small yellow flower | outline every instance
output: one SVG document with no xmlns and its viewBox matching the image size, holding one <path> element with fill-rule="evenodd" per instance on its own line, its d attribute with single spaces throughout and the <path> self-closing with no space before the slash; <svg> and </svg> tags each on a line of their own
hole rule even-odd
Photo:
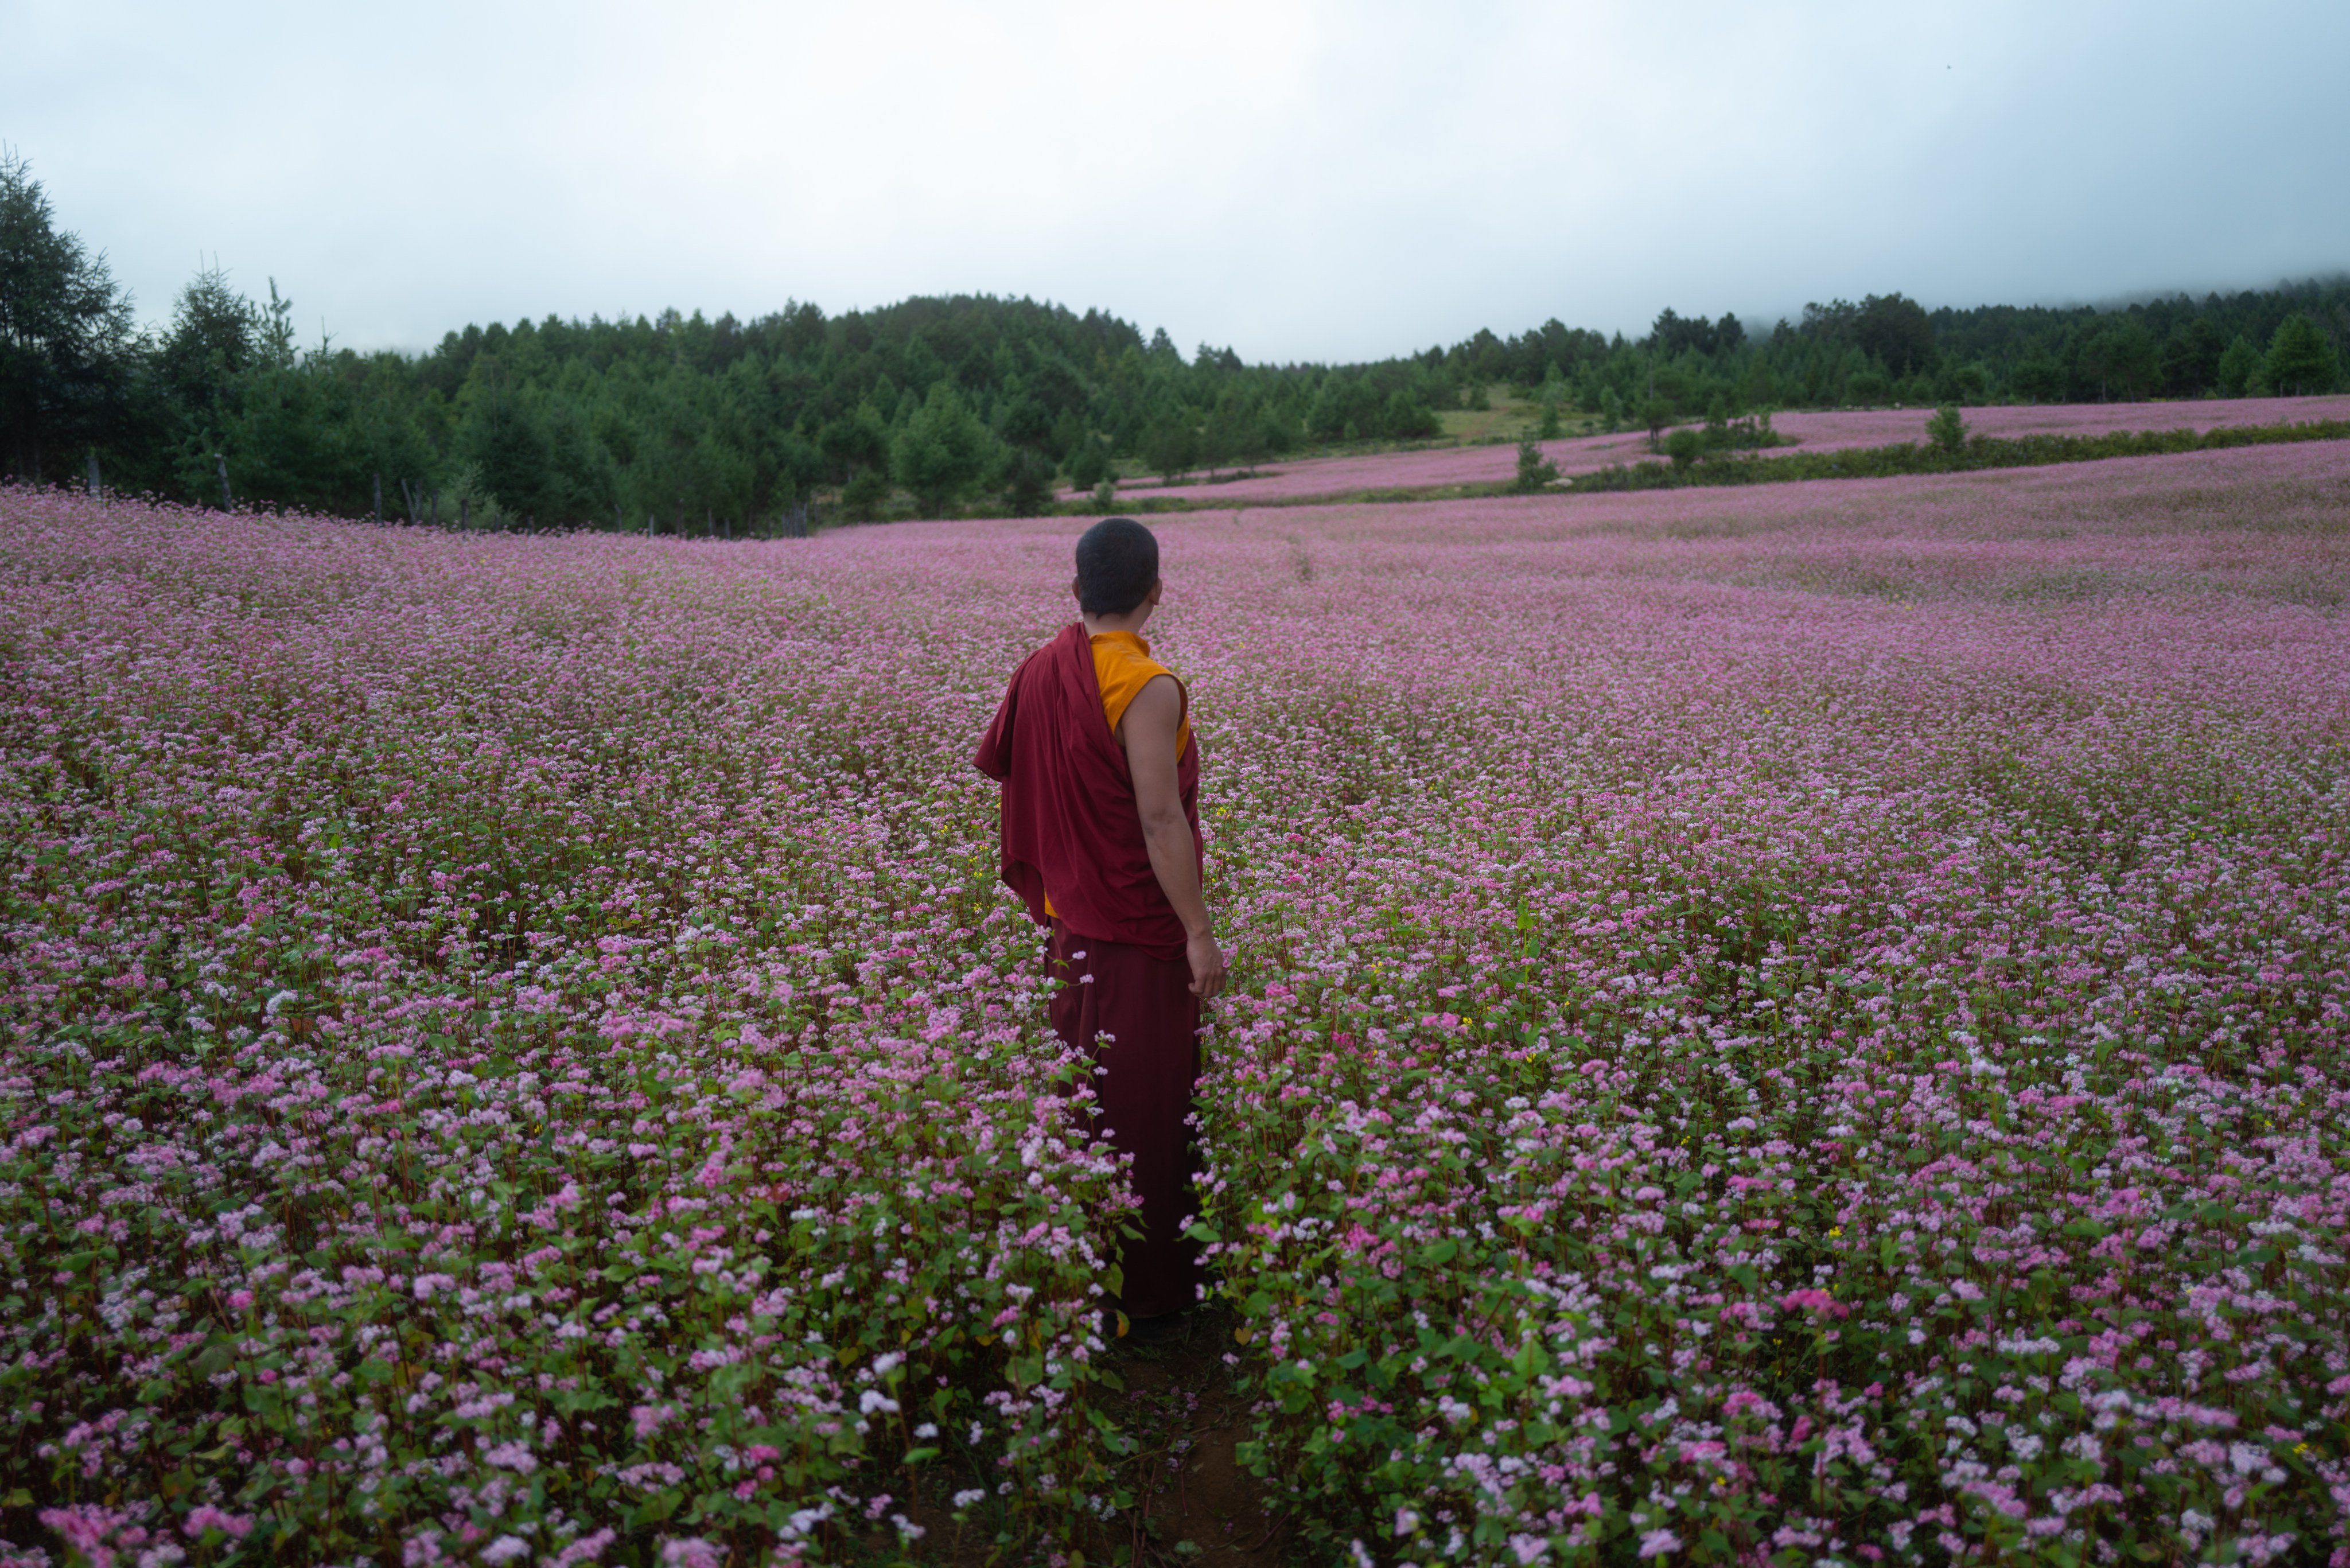
<svg viewBox="0 0 2350 1568">
<path fill-rule="evenodd" d="M 1842 1234 L 1841 1227 L 1831 1227 L 1828 1234 L 1831 1239 L 1839 1238 Z"/>
</svg>

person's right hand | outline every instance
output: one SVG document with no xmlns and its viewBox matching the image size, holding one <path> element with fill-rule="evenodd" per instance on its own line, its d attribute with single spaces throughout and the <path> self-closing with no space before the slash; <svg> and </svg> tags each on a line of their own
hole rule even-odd
<svg viewBox="0 0 2350 1568">
<path fill-rule="evenodd" d="M 1211 932 L 1204 930 L 1187 938 L 1187 957 L 1192 975 L 1190 990 L 1204 1003 L 1222 992 L 1227 978 L 1226 961 Z"/>
</svg>

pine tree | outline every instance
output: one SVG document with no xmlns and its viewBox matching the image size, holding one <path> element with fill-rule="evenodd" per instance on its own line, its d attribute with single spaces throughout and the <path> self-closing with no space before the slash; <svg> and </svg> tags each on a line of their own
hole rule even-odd
<svg viewBox="0 0 2350 1568">
<path fill-rule="evenodd" d="M 2263 364 L 2267 384 L 2273 393 L 2289 396 L 2308 395 L 2330 391 L 2339 379 L 2340 368 L 2337 349 L 2321 327 L 2304 313 L 2295 311 L 2282 322 L 2275 332 Z"/>
<path fill-rule="evenodd" d="M 993 438 L 947 380 L 934 382 L 923 402 L 908 414 L 892 445 L 891 470 L 896 482 L 913 494 L 925 515 L 941 516 L 988 469 Z"/>
<path fill-rule="evenodd" d="M 1008 471 L 1004 496 L 1007 508 L 1016 516 L 1035 516 L 1045 513 L 1052 504 L 1055 470 L 1050 461 L 1031 448 L 1016 449 Z"/>
<path fill-rule="evenodd" d="M 47 196 L 22 156 L 0 151 L 0 426 L 5 426 L 8 468 L 37 482 L 46 455 L 59 449 L 106 440 L 125 418 L 135 341 L 130 296 L 116 286 L 103 255 L 88 254 L 76 235 L 57 230 Z"/>
<path fill-rule="evenodd" d="M 1927 432 L 1929 443 L 1936 450 L 1954 456 L 1963 452 L 1967 433 L 1959 404 L 1953 402 L 1943 404 L 1928 422 Z"/>
<path fill-rule="evenodd" d="M 1531 437 L 1521 441 L 1518 447 L 1516 474 L 1512 487 L 1518 493 L 1532 493 L 1543 490 L 1560 477 L 1556 465 L 1545 458 L 1539 443 Z"/>
<path fill-rule="evenodd" d="M 2243 397 L 2251 389 L 2251 383 L 2262 369 L 2262 355 L 2249 339 L 2239 335 L 2220 355 L 2216 374 L 2216 386 L 2221 396 L 2229 398 Z"/>
</svg>

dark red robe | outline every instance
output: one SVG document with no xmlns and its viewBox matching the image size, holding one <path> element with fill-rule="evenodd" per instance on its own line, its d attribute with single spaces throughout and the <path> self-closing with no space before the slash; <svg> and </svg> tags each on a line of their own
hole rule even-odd
<svg viewBox="0 0 2350 1568">
<path fill-rule="evenodd" d="M 1055 1031 L 1107 1070 L 1095 1078 L 1104 1136 L 1133 1160 L 1129 1180 L 1142 1205 L 1142 1237 L 1123 1245 L 1119 1304 L 1131 1317 L 1150 1317 L 1193 1304 L 1199 1277 L 1195 1247 L 1179 1231 L 1181 1217 L 1193 1211 L 1190 1112 L 1198 1067 L 1199 1003 L 1191 992 L 1183 928 L 1151 868 L 1126 756 L 1105 715 L 1089 638 L 1076 623 L 1021 664 L 973 760 L 980 770 L 1001 784 L 1001 874 L 1037 923 L 1052 927 L 1047 963 L 1061 986 L 1050 1007 Z M 1201 853 L 1196 799 L 1199 766 L 1196 737 L 1178 759 L 1178 783 L 1196 855 Z"/>
</svg>

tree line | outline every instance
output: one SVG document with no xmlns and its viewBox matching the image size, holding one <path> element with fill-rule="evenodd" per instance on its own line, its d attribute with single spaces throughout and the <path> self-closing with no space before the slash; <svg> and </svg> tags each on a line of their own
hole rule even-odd
<svg viewBox="0 0 2350 1568">
<path fill-rule="evenodd" d="M 108 488 L 190 500 L 495 526 L 598 526 L 688 534 L 770 531 L 818 496 L 837 515 L 1045 510 L 1060 486 L 1088 489 L 1136 470 L 1170 478 L 1251 466 L 1304 450 L 1437 438 L 1443 410 L 1482 407 L 1497 386 L 1534 400 L 1546 430 L 1571 414 L 1617 426 L 1731 421 L 1773 408 L 2320 392 L 2338 385 L 2350 322 L 2350 283 L 2321 283 L 2108 309 L 1994 306 L 1930 312 L 1899 294 L 1820 305 L 1754 335 L 1738 318 L 1663 314 L 1637 339 L 1547 323 L 1364 365 L 1247 364 L 1227 347 L 1183 351 L 1116 317 L 1021 298 L 928 297 L 833 317 L 805 302 L 749 320 L 687 315 L 467 326 L 423 354 L 299 344 L 275 281 L 257 300 L 210 268 L 182 288 L 167 322 L 143 328 L 101 254 L 57 226 L 47 194 L 22 157 L 0 156 L 0 405 L 5 475 L 16 483 L 70 483 L 100 470 Z"/>
<path fill-rule="evenodd" d="M 2350 279 L 2191 298 L 2182 296 L 2110 309 L 1997 306 L 1930 311 L 1899 293 L 1807 306 L 1800 317 L 1752 337 L 1736 316 L 1684 317 L 1667 308 L 1638 340 L 1569 329 L 1555 320 L 1506 340 L 1487 331 L 1441 355 L 1447 366 L 1466 361 L 1471 379 L 1508 381 L 1550 406 L 1596 412 L 1610 423 L 1662 428 L 1704 419 L 1715 424 L 1775 408 L 2106 401 L 2328 393 L 2342 384 L 2345 347 L 2350 345 Z"/>
</svg>

